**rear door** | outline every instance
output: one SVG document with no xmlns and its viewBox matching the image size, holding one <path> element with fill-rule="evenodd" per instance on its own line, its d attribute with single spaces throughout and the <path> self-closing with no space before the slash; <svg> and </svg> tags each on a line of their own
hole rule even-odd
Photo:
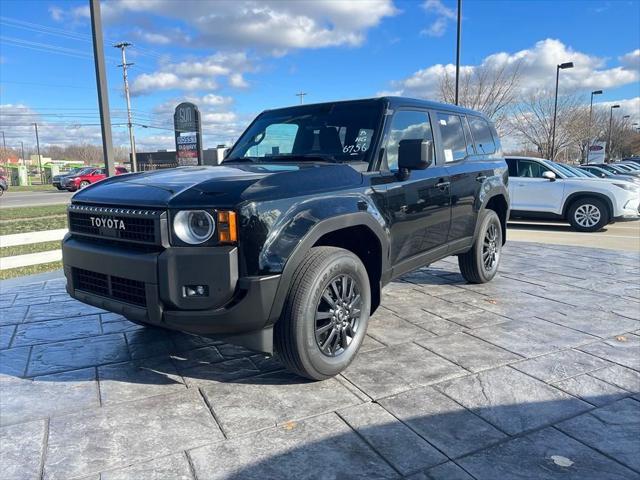
<svg viewBox="0 0 640 480">
<path fill-rule="evenodd" d="M 479 206 L 478 201 L 483 182 L 491 176 L 493 164 L 487 160 L 487 155 L 476 152 L 467 117 L 461 114 L 443 111 L 437 111 L 436 116 L 436 129 L 440 139 L 439 143 L 450 180 L 451 202 L 451 223 L 447 239 L 448 243 L 460 241 L 464 243 L 472 240 L 475 230 Z M 495 153 L 495 144 L 489 132 L 489 140 L 483 140 L 483 151 L 490 153 Z"/>
</svg>

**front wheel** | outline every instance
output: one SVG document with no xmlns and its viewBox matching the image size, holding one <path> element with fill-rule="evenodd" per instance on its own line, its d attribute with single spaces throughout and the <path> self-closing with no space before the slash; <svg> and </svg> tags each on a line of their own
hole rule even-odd
<svg viewBox="0 0 640 480">
<path fill-rule="evenodd" d="M 605 204 L 601 200 L 594 198 L 586 198 L 575 201 L 568 210 L 568 220 L 573 228 L 579 231 L 586 232 L 592 232 L 600 230 L 609 223 L 609 215 Z"/>
<path fill-rule="evenodd" d="M 88 181 L 82 181 L 81 183 L 80 181 L 79 189 L 82 189 L 90 185 L 90 182 Z"/>
<path fill-rule="evenodd" d="M 345 369 L 354 358 L 365 336 L 371 307 L 371 296 L 368 274 L 360 259 L 350 251 L 333 247 L 313 247 L 308 253 L 295 272 L 281 317 L 275 327 L 275 346 L 279 357 L 289 370 L 309 379 L 322 380 L 336 375 Z"/>
<path fill-rule="evenodd" d="M 461 273 L 466 280 L 471 283 L 485 283 L 490 281 L 497 273 L 501 255 L 503 241 L 501 224 L 498 216 L 494 210 L 484 210 L 479 218 L 480 224 L 478 235 L 471 249 L 467 252 L 458 256 L 458 262 Z"/>
</svg>

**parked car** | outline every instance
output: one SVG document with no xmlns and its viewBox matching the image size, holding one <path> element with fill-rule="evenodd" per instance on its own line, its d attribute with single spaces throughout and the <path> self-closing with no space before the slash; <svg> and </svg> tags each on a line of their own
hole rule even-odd
<svg viewBox="0 0 640 480">
<path fill-rule="evenodd" d="M 629 157 L 622 159 L 622 162 L 632 162 L 638 164 L 640 164 L 640 156 L 636 156 L 632 157 Z"/>
<path fill-rule="evenodd" d="M 53 176 L 52 181 L 53 186 L 57 188 L 59 190 L 65 190 L 65 189 L 62 185 L 62 180 L 64 177 L 73 176 L 79 173 L 84 168 L 80 167 L 76 167 L 71 169 L 67 172 L 59 175 Z"/>
<path fill-rule="evenodd" d="M 6 178 L 4 175 L 0 175 L 0 196 L 2 196 L 7 189 L 8 191 L 8 183 Z"/>
<path fill-rule="evenodd" d="M 621 181 L 608 181 L 604 179 L 571 176 L 559 165 L 544 159 L 525 157 L 509 157 L 505 159 L 509 167 L 509 188 L 511 200 L 511 217 L 536 217 L 565 219 L 578 231 L 592 232 L 599 230 L 612 221 L 619 218 L 637 218 L 640 201 L 640 189 L 631 182 Z"/>
<path fill-rule="evenodd" d="M 617 162 L 612 165 L 615 165 L 620 166 L 624 168 L 629 169 L 632 171 L 640 171 L 640 165 L 639 165 L 634 162 Z"/>
<path fill-rule="evenodd" d="M 619 174 L 635 176 L 640 176 L 640 172 L 637 173 L 613 164 L 600 163 L 596 164 L 586 164 L 592 166 L 597 166 L 606 170 L 612 173 Z"/>
<path fill-rule="evenodd" d="M 509 209 L 508 174 L 495 128 L 483 114 L 451 105 L 394 97 L 296 106 L 262 112 L 238 139 L 221 166 L 186 167 L 110 178 L 77 192 L 69 208 L 69 233 L 63 242 L 63 257 L 68 293 L 78 300 L 123 315 L 135 322 L 200 334 L 224 336 L 225 341 L 268 353 L 275 353 L 290 370 L 316 381 L 336 375 L 352 362 L 365 336 L 369 317 L 380 304 L 381 288 L 396 277 L 450 255 L 457 255 L 460 272 L 471 283 L 485 283 L 495 276 L 501 258 Z"/>
<path fill-rule="evenodd" d="M 601 178 L 606 178 L 612 180 L 619 180 L 628 181 L 636 184 L 640 184 L 640 178 L 628 175 L 620 174 L 616 173 L 612 173 L 598 165 L 582 165 L 577 168 L 589 172 Z"/>
<path fill-rule="evenodd" d="M 106 178 L 106 168 L 86 168 L 74 175 L 66 177 L 61 180 L 61 184 L 69 191 L 76 191 Z M 125 167 L 115 167 L 115 172 L 117 176 L 129 172 Z"/>
</svg>

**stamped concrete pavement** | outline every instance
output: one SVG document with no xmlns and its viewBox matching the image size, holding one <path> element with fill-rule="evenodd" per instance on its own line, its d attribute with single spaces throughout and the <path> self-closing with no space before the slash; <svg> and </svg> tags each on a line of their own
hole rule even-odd
<svg viewBox="0 0 640 480">
<path fill-rule="evenodd" d="M 277 360 L 208 338 L 137 326 L 119 316 L 75 302 L 64 293 L 64 279 L 58 278 L 24 285 L 2 284 L 0 296 L 0 479 L 193 479 L 373 479 L 392 478 L 465 480 L 522 479 L 640 479 L 640 253 L 514 242 L 505 247 L 500 276 L 487 285 L 466 285 L 451 258 L 405 276 L 385 289 L 382 306 L 370 321 L 368 335 L 356 360 L 341 376 L 322 382 L 310 382 L 284 371 Z"/>
</svg>

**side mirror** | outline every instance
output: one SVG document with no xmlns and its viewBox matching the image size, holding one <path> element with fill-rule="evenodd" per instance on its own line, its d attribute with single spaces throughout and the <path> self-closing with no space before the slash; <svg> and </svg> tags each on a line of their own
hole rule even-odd
<svg viewBox="0 0 640 480">
<path fill-rule="evenodd" d="M 414 139 L 407 139 L 399 141 L 398 156 L 398 168 L 401 169 L 412 170 L 425 169 L 433 163 L 433 142 L 428 140 Z"/>
<path fill-rule="evenodd" d="M 556 175 L 554 172 L 550 171 L 544 171 L 542 175 L 543 178 L 547 179 L 552 182 L 556 180 Z"/>
</svg>

